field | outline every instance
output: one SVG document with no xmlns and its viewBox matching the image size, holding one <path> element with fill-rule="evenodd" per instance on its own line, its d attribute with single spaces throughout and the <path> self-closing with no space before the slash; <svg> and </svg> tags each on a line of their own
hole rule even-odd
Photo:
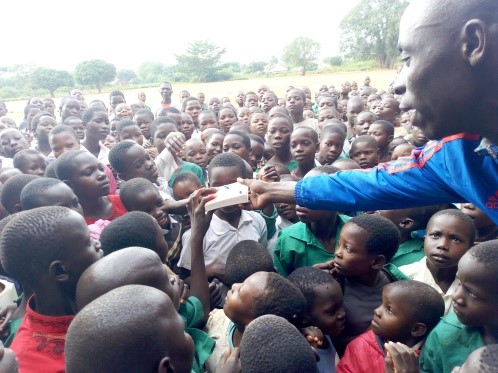
<svg viewBox="0 0 498 373">
<path fill-rule="evenodd" d="M 283 97 L 288 86 L 291 85 L 298 87 L 303 86 L 309 86 L 313 94 L 320 84 L 334 85 L 338 88 L 344 80 L 355 81 L 361 86 L 365 77 L 370 76 L 372 86 L 381 89 L 386 89 L 396 76 L 395 70 L 372 70 L 370 71 L 344 72 L 325 74 L 312 74 L 304 76 L 277 76 L 269 78 L 258 78 L 247 80 L 243 80 L 208 83 L 173 83 L 173 101 L 177 101 L 180 90 L 185 89 L 189 91 L 192 95 L 197 95 L 198 92 L 204 92 L 207 100 L 211 97 L 216 96 L 220 98 L 224 96 L 229 96 L 234 103 L 234 98 L 239 90 L 245 91 L 254 90 L 261 84 L 266 84 L 276 93 L 278 97 Z M 146 104 L 153 109 L 159 108 L 161 97 L 159 93 L 158 85 L 157 87 L 138 89 L 120 89 L 124 92 L 128 103 L 134 103 L 137 98 L 138 91 L 144 91 L 147 96 Z M 8 115 L 14 118 L 18 124 L 22 119 L 23 115 L 22 113 L 26 100 L 6 102 L 9 111 Z M 94 99 L 100 99 L 108 104 L 108 92 L 104 92 L 100 94 L 84 94 L 87 103 Z M 56 107 L 59 105 L 60 97 L 55 99 Z"/>
</svg>

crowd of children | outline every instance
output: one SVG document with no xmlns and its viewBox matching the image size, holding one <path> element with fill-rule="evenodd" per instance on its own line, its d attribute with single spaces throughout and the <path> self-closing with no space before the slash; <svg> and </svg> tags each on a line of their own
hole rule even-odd
<svg viewBox="0 0 498 373">
<path fill-rule="evenodd" d="M 498 226 L 472 203 L 431 205 L 407 209 L 370 211 L 336 211 L 313 209 L 286 203 L 271 203 L 251 212 L 236 204 L 206 212 L 206 203 L 213 199 L 216 189 L 248 177 L 274 183 L 378 167 L 391 160 L 410 161 L 413 149 L 425 146 L 429 141 L 412 122 L 413 111 L 400 111 L 399 95 L 373 87 L 368 76 L 362 83 L 344 82 L 339 86 L 320 85 L 313 98 L 310 88 L 289 86 L 286 92 L 274 92 L 265 84 L 231 98 L 206 97 L 201 91 L 195 97 L 183 89 L 175 105 L 171 83 L 162 83 L 160 107 L 154 112 L 146 104 L 143 92 L 134 104 L 120 90 L 109 93 L 109 104 L 96 100 L 87 103 L 78 89 L 61 101 L 59 116 L 54 114 L 54 101 L 32 97 L 26 105 L 25 120 L 18 125 L 4 115 L 0 120 L 1 182 L 0 259 L 0 340 L 0 367 L 2 372 L 296 372 L 450 372 L 456 367 L 478 366 L 498 372 Z M 4 103 L 0 103 L 2 115 L 8 114 Z"/>
</svg>

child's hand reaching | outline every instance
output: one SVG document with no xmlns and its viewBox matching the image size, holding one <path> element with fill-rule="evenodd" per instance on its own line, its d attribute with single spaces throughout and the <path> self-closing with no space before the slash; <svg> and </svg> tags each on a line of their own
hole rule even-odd
<svg viewBox="0 0 498 373">
<path fill-rule="evenodd" d="M 275 167 L 272 165 L 266 165 L 260 169 L 257 175 L 257 179 L 260 180 L 267 182 L 276 182 L 280 181 L 280 178 Z"/>
<path fill-rule="evenodd" d="M 221 357 L 217 367 L 216 367 L 215 373 L 236 373 L 241 372 L 240 355 L 240 351 L 238 347 L 233 349 L 228 349 Z"/>
<path fill-rule="evenodd" d="M 385 362 L 385 373 L 419 373 L 419 367 L 418 356 L 416 352 L 404 344 L 400 343 L 389 342 L 384 345 L 386 351 Z"/>
<path fill-rule="evenodd" d="M 324 337 L 322 331 L 317 327 L 313 326 L 309 326 L 301 330 L 302 333 L 312 348 L 315 349 L 320 348 L 323 344 Z"/>
<path fill-rule="evenodd" d="M 10 333 L 9 322 L 11 320 L 12 316 L 17 309 L 18 308 L 16 304 L 12 304 L 7 306 L 0 309 L 0 337 L 2 340 L 7 337 Z"/>
<path fill-rule="evenodd" d="M 213 279 L 209 284 L 210 298 L 210 306 L 211 310 L 215 308 L 220 304 L 222 297 L 222 293 L 221 289 L 222 285 L 219 280 L 217 278 Z"/>
<path fill-rule="evenodd" d="M 164 141 L 166 147 L 174 157 L 176 162 L 180 165 L 182 162 L 183 155 L 183 151 L 185 144 L 185 137 L 183 133 L 179 132 L 171 132 Z"/>
<path fill-rule="evenodd" d="M 206 213 L 205 208 L 205 204 L 209 201 L 215 198 L 216 188 L 200 188 L 193 193 L 189 198 L 187 204 L 187 208 L 190 218 L 192 228 L 192 232 L 194 232 L 194 228 L 199 233 L 203 235 L 206 233 L 210 225 L 212 217 L 214 210 L 210 211 Z"/>
</svg>

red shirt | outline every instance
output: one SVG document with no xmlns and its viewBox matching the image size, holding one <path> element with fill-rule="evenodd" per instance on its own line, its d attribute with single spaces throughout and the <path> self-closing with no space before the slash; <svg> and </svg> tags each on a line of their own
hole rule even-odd
<svg viewBox="0 0 498 373">
<path fill-rule="evenodd" d="M 119 195 L 108 195 L 108 198 L 111 203 L 113 207 L 112 211 L 110 215 L 104 218 L 92 217 L 85 217 L 86 224 L 88 225 L 93 224 L 97 221 L 101 219 L 103 220 L 107 220 L 111 221 L 118 217 L 123 215 L 127 213 L 127 211 L 120 199 Z"/>
<path fill-rule="evenodd" d="M 66 334 L 74 315 L 62 316 L 47 316 L 39 314 L 32 309 L 32 306 L 35 302 L 35 296 L 32 296 L 28 302 L 26 309 L 26 313 L 23 319 L 16 335 L 10 347 L 15 353 L 19 361 L 19 370 L 23 373 L 56 373 L 65 371 L 65 366 L 64 349 Z"/>
</svg>

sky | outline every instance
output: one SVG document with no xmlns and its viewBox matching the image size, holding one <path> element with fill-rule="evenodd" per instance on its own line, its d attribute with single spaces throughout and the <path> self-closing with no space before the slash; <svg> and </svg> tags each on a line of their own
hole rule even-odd
<svg viewBox="0 0 498 373">
<path fill-rule="evenodd" d="M 309 37 L 321 43 L 321 59 L 338 54 L 339 47 L 339 22 L 360 0 L 341 1 L 335 0 L 296 1 L 268 0 L 237 1 L 221 0 L 204 1 L 198 0 L 140 0 L 136 1 L 96 0 L 65 1 L 61 0 L 25 0 L 21 1 L 3 1 L 2 6 L 2 16 L 3 50 L 0 56 L 0 66 L 26 64 L 72 71 L 79 62 L 89 59 L 101 59 L 115 64 L 118 69 L 135 69 L 144 61 L 157 61 L 167 64 L 175 64 L 175 54 L 184 53 L 189 43 L 196 40 L 207 40 L 227 50 L 222 62 L 236 61 L 244 64 L 253 61 L 267 61 L 273 56 L 280 57 L 285 46 L 299 36 Z"/>
</svg>

